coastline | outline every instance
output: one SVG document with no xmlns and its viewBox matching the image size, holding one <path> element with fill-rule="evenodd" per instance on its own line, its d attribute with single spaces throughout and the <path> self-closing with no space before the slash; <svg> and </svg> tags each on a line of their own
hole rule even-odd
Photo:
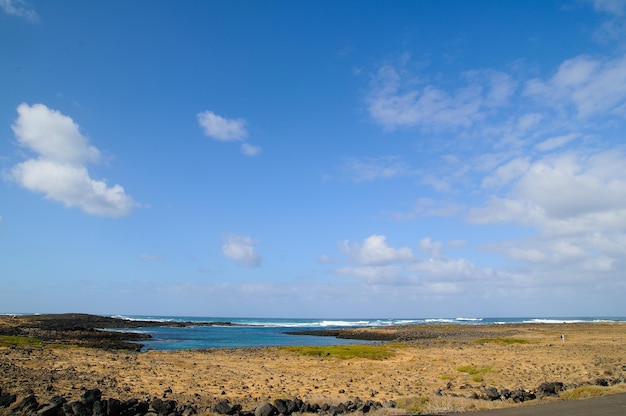
<svg viewBox="0 0 626 416">
<path fill-rule="evenodd" d="M 573 392 L 599 394 L 625 392 L 626 371 L 623 350 L 626 340 L 626 323 L 603 323 L 476 325 L 421 325 L 375 328 L 343 329 L 341 335 L 379 340 L 378 346 L 388 349 L 391 355 L 382 359 L 353 358 L 341 359 L 331 355 L 303 355 L 294 350 L 279 347 L 140 352 L 104 346 L 95 348 L 72 343 L 78 333 L 103 332 L 112 336 L 117 333 L 99 331 L 89 324 L 80 328 L 65 326 L 68 336 L 63 343 L 51 342 L 63 337 L 58 324 L 51 333 L 57 337 L 39 346 L 4 347 L 0 349 L 1 389 L 23 396 L 31 391 L 44 401 L 59 395 L 75 401 L 88 389 L 99 388 L 103 396 L 123 400 L 148 397 L 174 400 L 206 410 L 223 399 L 250 409 L 263 401 L 296 397 L 309 402 L 339 402 L 357 398 L 396 403 L 431 413 L 447 411 L 476 410 L 521 405 L 500 395 L 496 400 L 489 399 L 489 393 L 520 390 L 536 393 L 543 382 L 562 383 L 562 391 L 534 402 L 558 400 Z M 25 333 L 37 334 L 31 322 L 29 327 L 16 325 L 10 317 L 1 317 L 3 335 L 26 329 Z M 560 338 L 561 332 L 567 335 L 564 343 Z"/>
<path fill-rule="evenodd" d="M 7 335 L 28 336 L 41 339 L 44 343 L 66 345 L 75 345 L 93 348 L 140 351 L 143 346 L 142 341 L 152 339 L 149 334 L 126 331 L 116 331 L 112 329 L 132 329 L 150 327 L 174 327 L 181 328 L 193 326 L 237 326 L 233 323 L 224 321 L 206 322 L 193 322 L 138 320 L 134 320 L 80 313 L 67 313 L 63 314 L 11 315 L 0 316 L 0 335 Z"/>
</svg>

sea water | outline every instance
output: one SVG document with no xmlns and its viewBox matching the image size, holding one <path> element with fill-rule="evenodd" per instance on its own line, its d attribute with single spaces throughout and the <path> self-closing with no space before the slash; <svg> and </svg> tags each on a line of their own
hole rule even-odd
<svg viewBox="0 0 626 416">
<path fill-rule="evenodd" d="M 370 341 L 343 339 L 326 336 L 292 335 L 285 333 L 290 331 L 368 327 L 379 327 L 399 325 L 423 325 L 449 323 L 474 325 L 520 323 L 565 323 L 588 322 L 626 322 L 626 317 L 586 317 L 564 318 L 553 317 L 537 318 L 439 318 L 417 319 L 297 319 L 205 317 L 173 316 L 129 316 L 116 315 L 112 317 L 138 321 L 186 322 L 193 324 L 185 327 L 148 327 L 131 329 L 132 331 L 151 335 L 152 339 L 141 341 L 145 349 L 167 350 L 221 348 L 236 348 L 278 346 L 316 346 L 370 343 Z M 229 325 L 196 326 L 192 323 L 228 323 Z"/>
</svg>

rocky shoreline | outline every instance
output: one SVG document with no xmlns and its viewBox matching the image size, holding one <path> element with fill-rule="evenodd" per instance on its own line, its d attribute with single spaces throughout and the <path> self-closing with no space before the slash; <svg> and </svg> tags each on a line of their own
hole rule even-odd
<svg viewBox="0 0 626 416">
<path fill-rule="evenodd" d="M 228 322 L 181 322 L 159 321 L 139 321 L 88 314 L 73 313 L 65 314 L 51 314 L 29 315 L 5 316 L 0 318 L 0 335 L 25 336 L 39 339 L 48 344 L 75 345 L 93 348 L 140 351 L 143 346 L 140 341 L 152 339 L 149 334 L 121 331 L 115 331 L 111 329 L 134 329 L 144 327 L 178 327 L 201 326 L 234 326 L 235 324 Z"/>
</svg>

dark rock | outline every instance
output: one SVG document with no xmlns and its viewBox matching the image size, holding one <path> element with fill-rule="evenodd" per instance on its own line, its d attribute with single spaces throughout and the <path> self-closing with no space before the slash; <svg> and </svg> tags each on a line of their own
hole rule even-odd
<svg viewBox="0 0 626 416">
<path fill-rule="evenodd" d="M 39 406 L 34 394 L 29 394 L 20 401 L 16 408 L 16 410 L 24 412 L 35 412 Z"/>
<path fill-rule="evenodd" d="M 517 389 L 513 391 L 512 390 L 510 397 L 513 401 L 517 403 L 524 402 L 529 400 L 533 400 L 536 398 L 535 394 L 526 391 L 521 389 Z"/>
<path fill-rule="evenodd" d="M 500 391 L 501 396 L 505 399 L 509 399 L 511 395 L 511 391 L 510 390 L 505 388 Z"/>
<path fill-rule="evenodd" d="M 220 400 L 212 407 L 212 411 L 219 414 L 225 415 L 229 415 L 233 414 L 232 411 L 232 407 L 229 402 L 228 400 Z"/>
<path fill-rule="evenodd" d="M 603 387 L 609 386 L 609 381 L 603 378 L 599 378 L 595 380 L 595 385 L 600 386 L 605 386 Z"/>
<path fill-rule="evenodd" d="M 180 412 L 182 416 L 191 416 L 197 414 L 197 410 L 192 406 L 183 406 L 183 407 Z"/>
<path fill-rule="evenodd" d="M 283 414 L 287 415 L 287 405 L 285 400 L 280 399 L 276 399 L 273 403 L 274 407 L 275 407 L 279 414 Z"/>
<path fill-rule="evenodd" d="M 144 401 L 140 401 L 134 405 L 134 409 L 136 414 L 144 414 L 148 412 L 149 410 L 150 405 L 148 402 Z"/>
<path fill-rule="evenodd" d="M 108 398 L 107 408 L 107 412 L 108 416 L 120 416 L 121 413 L 123 409 L 122 406 L 122 402 L 119 400 L 114 398 L 110 398 L 109 400 Z"/>
<path fill-rule="evenodd" d="M 62 411 L 65 400 L 62 396 L 54 396 L 51 400 L 49 404 L 44 406 L 37 411 L 37 416 L 56 416 Z"/>
<path fill-rule="evenodd" d="M 66 402 L 66 403 L 63 404 L 62 409 L 63 414 L 64 414 L 67 416 L 72 416 L 73 414 L 72 408 L 71 408 L 70 404 Z"/>
<path fill-rule="evenodd" d="M 487 400 L 496 401 L 496 400 L 500 400 L 500 394 L 496 388 L 494 387 L 490 387 L 485 390 L 485 395 Z"/>
<path fill-rule="evenodd" d="M 298 411 L 299 409 L 298 403 L 294 400 L 287 400 L 285 401 L 286 407 L 286 415 L 289 415 L 293 413 Z"/>
<path fill-rule="evenodd" d="M 558 395 L 559 392 L 563 390 L 563 383 L 559 382 L 543 382 L 538 388 L 537 386 L 536 393 L 539 398 Z"/>
<path fill-rule="evenodd" d="M 160 415 L 168 415 L 174 411 L 177 405 L 176 401 L 172 400 L 164 401 L 156 397 L 150 404 L 150 406 L 154 411 Z"/>
<path fill-rule="evenodd" d="M 17 400 L 17 396 L 14 394 L 4 393 L 6 394 L 0 394 L 0 408 L 4 408 L 8 407 Z"/>
<path fill-rule="evenodd" d="M 83 403 L 78 401 L 77 401 L 70 403 L 70 405 L 72 410 L 72 414 L 76 416 L 90 416 L 90 413 Z"/>
<path fill-rule="evenodd" d="M 255 412 L 255 416 L 274 416 L 278 414 L 278 412 L 276 408 L 271 404 L 267 402 L 263 402 L 256 407 Z"/>
<path fill-rule="evenodd" d="M 93 403 L 93 408 L 92 406 L 93 412 L 93 416 L 108 416 L 107 413 L 107 400 L 98 400 Z"/>
<path fill-rule="evenodd" d="M 90 414 L 93 408 L 93 404 L 97 401 L 101 400 L 102 392 L 98 389 L 92 389 L 90 390 L 86 390 L 81 397 L 81 402 L 86 408 L 90 410 Z"/>
</svg>

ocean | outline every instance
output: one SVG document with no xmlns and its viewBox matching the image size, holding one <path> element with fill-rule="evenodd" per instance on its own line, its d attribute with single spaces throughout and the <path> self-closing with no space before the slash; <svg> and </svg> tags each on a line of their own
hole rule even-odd
<svg viewBox="0 0 626 416">
<path fill-rule="evenodd" d="M 536 318 L 446 318 L 416 319 L 292 319 L 211 317 L 115 315 L 112 317 L 138 321 L 187 322 L 228 322 L 236 326 L 191 326 L 182 328 L 164 327 L 156 327 L 136 328 L 131 331 L 152 335 L 151 340 L 141 342 L 146 350 L 165 350 L 260 347 L 273 346 L 316 346 L 367 343 L 371 341 L 347 340 L 330 337 L 302 335 L 289 335 L 284 332 L 302 330 L 392 326 L 393 325 L 423 325 L 449 323 L 473 325 L 518 323 L 565 323 L 588 322 L 626 322 L 626 317 L 585 317 L 563 318 L 556 317 Z"/>
</svg>

